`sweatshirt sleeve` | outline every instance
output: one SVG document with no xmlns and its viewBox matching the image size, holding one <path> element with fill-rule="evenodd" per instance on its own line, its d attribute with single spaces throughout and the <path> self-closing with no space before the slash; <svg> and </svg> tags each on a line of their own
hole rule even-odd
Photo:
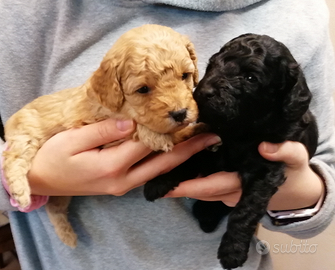
<svg viewBox="0 0 335 270">
<path fill-rule="evenodd" d="M 302 67 L 305 73 L 308 85 L 313 94 L 311 106 L 311 110 L 315 116 L 317 121 L 319 132 L 319 138 L 318 147 L 315 156 L 310 160 L 310 164 L 315 171 L 323 178 L 326 188 L 326 195 L 322 207 L 316 215 L 307 220 L 299 222 L 294 222 L 287 225 L 277 226 L 272 224 L 269 216 L 265 216 L 262 220 L 263 226 L 269 230 L 286 233 L 297 238 L 310 238 L 322 232 L 331 222 L 335 213 L 335 147 L 334 112 L 333 90 L 335 89 L 335 83 L 334 76 L 335 72 L 334 55 L 333 47 L 331 43 L 327 23 L 324 27 L 324 31 L 319 33 L 315 38 L 314 45 L 315 43 L 314 54 L 310 55 L 308 59 Z"/>
</svg>

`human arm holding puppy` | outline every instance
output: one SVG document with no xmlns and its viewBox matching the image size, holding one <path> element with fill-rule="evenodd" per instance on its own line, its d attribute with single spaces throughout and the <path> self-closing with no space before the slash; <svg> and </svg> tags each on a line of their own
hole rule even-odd
<svg viewBox="0 0 335 270">
<path fill-rule="evenodd" d="M 118 146 L 101 150 L 96 147 L 105 143 L 123 138 L 133 131 L 135 124 L 131 121 L 117 121 L 113 119 L 76 129 L 70 130 L 59 134 L 50 139 L 39 151 L 35 158 L 29 174 L 29 179 L 33 194 L 40 195 L 99 195 L 103 194 L 122 195 L 130 190 L 143 184 L 163 172 L 168 171 L 208 145 L 216 136 L 206 134 L 195 138 L 177 146 L 174 151 L 166 154 L 151 157 L 134 166 L 133 165 L 149 155 L 151 151 L 140 142 L 127 141 Z M 286 174 L 288 179 L 270 201 L 269 209 L 274 210 L 296 209 L 310 206 L 316 203 L 324 190 L 322 179 L 308 166 L 308 153 L 302 144 L 294 142 L 287 142 L 278 145 L 267 143 L 262 143 L 259 148 L 260 153 L 266 158 L 272 161 L 282 161 L 288 164 Z M 184 182 L 167 196 L 174 197 L 189 197 L 204 200 L 220 200 L 230 206 L 235 206 L 241 195 L 241 185 L 237 173 L 220 172 L 206 177 Z"/>
<path fill-rule="evenodd" d="M 265 158 L 271 161 L 281 161 L 287 164 L 286 174 L 287 179 L 283 185 L 279 187 L 278 191 L 271 199 L 268 208 L 270 210 L 279 210 L 298 209 L 308 207 L 314 205 L 320 198 L 325 189 L 324 184 L 321 178 L 309 165 L 308 154 L 306 149 L 301 143 L 288 141 L 281 144 L 273 144 L 265 142 L 261 143 L 259 147 L 260 154 Z M 176 189 L 168 194 L 168 197 L 187 197 L 211 201 L 222 201 L 229 206 L 235 206 L 239 200 L 242 192 L 240 180 L 236 172 L 219 172 L 203 178 L 198 178 L 191 181 L 182 182 Z"/>
<path fill-rule="evenodd" d="M 135 125 L 133 121 L 118 121 L 114 119 L 110 119 L 97 123 L 78 128 L 59 133 L 47 141 L 38 152 L 34 159 L 31 169 L 28 176 L 33 195 L 66 196 L 95 195 L 115 195 L 120 196 L 152 179 L 162 173 L 170 170 L 186 160 L 192 155 L 210 145 L 217 143 L 217 136 L 210 134 L 202 134 L 176 146 L 174 151 L 146 158 L 152 151 L 139 141 L 128 140 L 117 146 L 104 149 L 96 148 L 101 145 L 124 138 L 133 132 Z"/>
</svg>

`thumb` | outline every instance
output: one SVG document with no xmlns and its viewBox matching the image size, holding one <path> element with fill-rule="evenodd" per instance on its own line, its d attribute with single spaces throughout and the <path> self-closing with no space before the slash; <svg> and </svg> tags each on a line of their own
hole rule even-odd
<svg viewBox="0 0 335 270">
<path fill-rule="evenodd" d="M 79 128 L 68 130 L 71 132 L 68 136 L 73 145 L 71 150 L 72 154 L 75 154 L 87 150 L 92 149 L 111 142 L 126 138 L 129 135 L 134 131 L 135 125 L 134 121 L 130 120 L 124 120 L 109 119 L 96 123 L 90 124 Z"/>
<path fill-rule="evenodd" d="M 299 167 L 303 165 L 308 163 L 308 154 L 306 149 L 304 145 L 298 142 L 290 141 L 285 141 L 284 143 L 280 143 L 276 144 L 267 142 L 263 142 L 259 145 L 258 150 L 261 155 L 266 159 L 270 161 L 278 161 L 286 163 L 289 167 Z"/>
</svg>

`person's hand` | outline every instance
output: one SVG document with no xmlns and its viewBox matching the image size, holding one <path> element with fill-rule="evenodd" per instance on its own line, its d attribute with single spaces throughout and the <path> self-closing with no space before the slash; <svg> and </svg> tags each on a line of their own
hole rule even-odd
<svg viewBox="0 0 335 270">
<path fill-rule="evenodd" d="M 325 189 L 324 182 L 320 176 L 312 170 L 309 164 L 308 152 L 304 145 L 298 142 L 287 141 L 281 144 L 262 143 L 259 147 L 260 154 L 265 158 L 271 161 L 281 161 L 287 164 L 286 173 L 287 178 L 285 182 L 278 190 L 271 199 L 267 209 L 271 210 L 280 210 L 299 209 L 312 206 L 317 203 Z"/>
<path fill-rule="evenodd" d="M 35 195 L 65 196 L 86 195 L 101 195 L 105 194 L 116 195 L 122 195 L 132 189 L 141 185 L 162 173 L 167 172 L 187 159 L 197 152 L 208 146 L 218 142 L 218 137 L 212 134 L 202 134 L 175 146 L 174 150 L 170 152 L 146 157 L 152 152 L 139 141 L 128 140 L 117 146 L 101 149 L 97 147 L 126 137 L 132 133 L 135 127 L 134 121 L 117 121 L 112 118 L 101 122 L 62 132 L 49 139 L 39 150 L 34 159 L 28 177 L 32 192 Z"/>
<path fill-rule="evenodd" d="M 310 206 L 316 203 L 320 198 L 324 185 L 320 177 L 310 168 L 308 160 L 308 154 L 305 148 L 301 143 L 288 141 L 280 144 L 273 144 L 264 142 L 259 145 L 259 152 L 265 158 L 272 161 L 281 161 L 287 164 L 286 173 L 287 178 L 284 184 L 280 187 L 278 191 L 271 199 L 268 208 L 270 210 L 280 210 L 297 209 Z M 239 200 L 242 193 L 240 180 L 236 172 L 218 172 L 203 178 L 199 178 L 183 182 L 174 190 L 168 193 L 166 197 L 186 197 L 209 201 L 223 201 L 226 205 L 234 207 Z"/>
</svg>

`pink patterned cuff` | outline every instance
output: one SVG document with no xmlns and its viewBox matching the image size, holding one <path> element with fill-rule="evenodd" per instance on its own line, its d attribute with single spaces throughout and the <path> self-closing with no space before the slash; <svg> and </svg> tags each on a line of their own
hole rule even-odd
<svg viewBox="0 0 335 270">
<path fill-rule="evenodd" d="M 1 165 L 1 175 L 2 183 L 3 185 L 10 197 L 10 202 L 13 207 L 17 207 L 19 211 L 24 212 L 30 212 L 41 207 L 47 203 L 49 198 L 49 196 L 33 195 L 31 195 L 31 204 L 24 208 L 20 207 L 18 203 L 10 194 L 8 185 L 4 174 L 3 168 Z M 4 148 L 2 149 L 7 149 L 7 145 L 6 144 L 2 146 Z M 1 162 L 3 164 L 4 157 L 2 155 Z"/>
</svg>

